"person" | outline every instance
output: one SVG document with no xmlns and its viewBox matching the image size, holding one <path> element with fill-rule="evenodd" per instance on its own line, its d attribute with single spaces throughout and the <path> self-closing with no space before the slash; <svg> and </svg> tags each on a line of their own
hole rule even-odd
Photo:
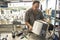
<svg viewBox="0 0 60 40">
<path fill-rule="evenodd" d="M 32 6 L 33 7 L 28 10 L 27 11 L 25 15 L 25 22 L 29 29 L 29 30 L 33 30 L 32 29 L 34 22 L 34 21 L 39 20 L 45 20 L 43 15 L 40 9 L 39 8 L 40 2 L 38 1 L 34 1 L 32 5 Z"/>
<path fill-rule="evenodd" d="M 34 21 L 38 20 L 42 20 L 48 22 L 44 17 L 42 11 L 41 13 L 41 9 L 39 9 L 40 2 L 38 1 L 33 1 L 32 6 L 31 8 L 26 11 L 25 18 L 25 23 L 29 29 L 30 32 L 32 32 L 32 28 L 33 28 Z M 31 38 L 28 40 L 46 40 L 44 36 L 33 34 L 35 33 L 28 33 L 31 35 L 27 37 Z"/>
<path fill-rule="evenodd" d="M 30 33 L 33 27 L 34 21 L 39 20 L 45 20 L 43 15 L 40 9 L 39 8 L 40 2 L 38 1 L 33 1 L 32 6 L 31 8 L 26 11 L 25 18 L 25 23 L 29 29 Z M 36 35 L 37 34 L 32 33 L 31 32 L 29 37 L 30 39 L 28 40 L 41 40 L 44 39 L 45 40 L 44 37 L 41 39 L 41 37 Z"/>
</svg>

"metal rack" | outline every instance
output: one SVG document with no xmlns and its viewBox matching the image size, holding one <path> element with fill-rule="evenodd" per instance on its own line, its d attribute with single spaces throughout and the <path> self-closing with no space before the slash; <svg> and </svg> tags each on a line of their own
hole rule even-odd
<svg viewBox="0 0 60 40">
<path fill-rule="evenodd" d="M 25 24 L 0 24 L 0 33 L 5 32 L 11 32 L 15 31 L 13 32 L 17 31 L 17 25 L 20 25 L 20 27 L 23 26 L 25 26 Z M 20 31 L 20 30 L 19 29 L 19 31 Z"/>
</svg>

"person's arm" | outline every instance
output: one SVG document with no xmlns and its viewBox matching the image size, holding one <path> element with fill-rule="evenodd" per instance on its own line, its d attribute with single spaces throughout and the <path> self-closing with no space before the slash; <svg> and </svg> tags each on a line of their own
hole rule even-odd
<svg viewBox="0 0 60 40">
<path fill-rule="evenodd" d="M 41 19 L 46 22 L 49 22 L 49 19 L 47 19 L 44 17 L 42 12 L 40 10 L 41 15 Z"/>
<path fill-rule="evenodd" d="M 30 30 L 32 30 L 32 27 L 29 22 L 30 19 L 29 14 L 30 12 L 27 11 L 25 15 L 25 23 L 29 29 Z"/>
<path fill-rule="evenodd" d="M 49 23 L 49 19 L 47 19 L 43 18 L 42 20 L 48 23 Z"/>
<path fill-rule="evenodd" d="M 25 23 L 29 29 L 30 30 L 32 30 L 32 26 L 27 22 L 25 22 Z"/>
</svg>

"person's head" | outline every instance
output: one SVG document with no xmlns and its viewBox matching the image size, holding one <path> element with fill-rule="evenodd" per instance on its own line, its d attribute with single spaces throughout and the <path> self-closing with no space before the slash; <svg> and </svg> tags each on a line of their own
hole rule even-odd
<svg viewBox="0 0 60 40">
<path fill-rule="evenodd" d="M 34 1 L 32 5 L 33 10 L 37 10 L 39 7 L 40 2 L 38 1 Z"/>
</svg>

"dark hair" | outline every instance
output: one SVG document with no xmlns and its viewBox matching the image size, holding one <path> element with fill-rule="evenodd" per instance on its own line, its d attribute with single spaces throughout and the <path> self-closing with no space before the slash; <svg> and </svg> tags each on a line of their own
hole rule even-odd
<svg viewBox="0 0 60 40">
<path fill-rule="evenodd" d="M 41 2 L 37 1 L 33 1 L 33 5 L 36 3 L 40 4 L 39 3 Z"/>
</svg>

